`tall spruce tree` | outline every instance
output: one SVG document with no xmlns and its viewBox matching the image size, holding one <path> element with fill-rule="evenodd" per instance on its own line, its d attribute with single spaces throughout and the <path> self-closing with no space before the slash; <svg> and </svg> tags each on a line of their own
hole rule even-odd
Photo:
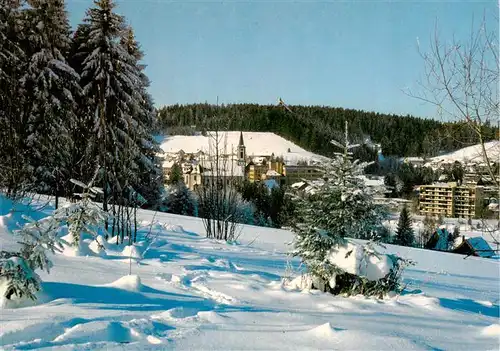
<svg viewBox="0 0 500 351">
<path fill-rule="evenodd" d="M 139 73 L 139 85 L 134 95 L 136 102 L 132 107 L 133 114 L 138 123 L 138 129 L 136 129 L 135 138 L 140 150 L 139 156 L 136 161 L 138 165 L 138 179 L 135 183 L 134 188 L 144 197 L 148 204 L 148 207 L 156 207 L 160 200 L 163 181 L 163 175 L 161 161 L 158 155 L 161 151 L 159 145 L 153 136 L 153 131 L 156 127 L 156 113 L 151 95 L 147 92 L 150 82 L 144 71 L 146 66 L 141 63 L 144 56 L 136 39 L 132 27 L 127 27 L 125 34 L 121 39 L 121 44 L 133 59 L 134 64 L 137 68 Z"/>
<path fill-rule="evenodd" d="M 81 43 L 75 55 L 77 60 L 81 61 L 83 92 L 92 120 L 92 130 L 86 133 L 86 137 L 92 148 L 88 154 L 91 158 L 97 159 L 100 166 L 104 193 L 103 200 L 103 208 L 107 211 L 110 192 L 121 192 L 125 187 L 123 179 L 134 173 L 134 165 L 131 161 L 130 153 L 134 152 L 137 147 L 132 137 L 137 123 L 131 116 L 131 105 L 134 101 L 134 95 L 139 87 L 139 73 L 133 58 L 120 43 L 125 27 L 124 18 L 113 11 L 115 4 L 110 0 L 94 1 L 95 7 L 89 9 L 84 20 L 85 24 L 79 27 L 77 40 Z M 86 112 L 83 119 L 89 116 Z"/>
<path fill-rule="evenodd" d="M 341 273 L 338 267 L 331 263 L 328 257 L 331 250 L 344 246 L 347 242 L 346 238 L 377 239 L 379 233 L 383 228 L 382 221 L 384 217 L 384 210 L 373 202 L 373 195 L 360 177 L 367 163 L 352 160 L 352 149 L 356 146 L 349 144 L 346 123 L 345 142 L 344 146 L 334 141 L 335 145 L 343 147 L 344 152 L 336 154 L 332 160 L 325 164 L 325 179 L 321 185 L 316 186 L 314 194 L 304 197 L 298 196 L 296 212 L 298 220 L 294 227 L 295 237 L 292 255 L 299 256 L 310 272 L 316 277 L 324 281 L 328 282 L 331 276 L 337 273 Z"/>
<path fill-rule="evenodd" d="M 144 200 L 153 202 L 160 198 L 161 173 L 159 160 L 156 155 L 159 149 L 152 136 L 155 115 L 152 100 L 147 92 L 149 82 L 143 71 L 144 67 L 139 62 L 142 55 L 130 29 L 126 25 L 123 17 L 114 12 L 115 4 L 110 0 L 94 0 L 94 6 L 88 10 L 83 24 L 77 29 L 74 41 L 79 44 L 72 52 L 72 60 L 81 72 L 82 96 L 80 100 L 83 106 L 79 121 L 81 126 L 91 125 L 91 129 L 79 131 L 84 135 L 80 140 L 87 140 L 88 146 L 85 150 L 80 150 L 74 154 L 83 156 L 86 165 L 93 169 L 96 162 L 101 171 L 98 181 L 103 187 L 103 209 L 107 212 L 112 204 L 113 220 L 112 236 L 117 223 L 126 223 L 130 232 L 131 215 L 129 208 L 144 203 Z M 122 225 L 120 231 L 123 240 L 125 229 Z"/>
<path fill-rule="evenodd" d="M 71 141 L 70 128 L 75 120 L 75 102 L 73 96 L 79 89 L 78 81 L 80 76 L 67 64 L 67 57 L 70 47 L 70 28 L 63 0 L 29 0 L 30 7 L 26 9 L 26 24 L 30 29 L 29 35 L 26 39 L 24 48 L 27 60 L 25 72 L 21 80 L 23 103 L 22 113 L 25 123 L 25 130 L 27 146 L 29 150 L 29 164 L 33 170 L 33 179 L 35 190 L 52 194 L 59 195 L 62 184 L 68 175 Z"/>
<path fill-rule="evenodd" d="M 27 185 L 29 177 L 29 169 L 25 160 L 28 154 L 25 145 L 25 141 L 22 134 L 25 128 L 21 114 L 21 98 L 20 81 L 25 64 L 25 54 L 22 46 L 23 40 L 26 36 L 26 27 L 23 22 L 23 13 L 21 9 L 23 2 L 19 0 L 0 0 L 0 187 L 6 190 L 7 194 L 13 197 Z"/>
<path fill-rule="evenodd" d="M 394 241 L 395 244 L 403 246 L 413 246 L 415 242 L 415 238 L 414 233 L 412 226 L 412 219 L 409 211 L 405 205 L 400 213 L 396 234 Z"/>
</svg>

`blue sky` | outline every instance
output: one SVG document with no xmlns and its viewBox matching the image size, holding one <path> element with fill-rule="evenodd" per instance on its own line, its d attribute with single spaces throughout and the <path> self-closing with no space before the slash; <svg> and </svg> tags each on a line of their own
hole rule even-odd
<svg viewBox="0 0 500 351">
<path fill-rule="evenodd" d="M 474 16 L 476 22 L 481 19 L 485 10 L 490 13 L 498 11 L 498 1 L 255 1 L 219 1 L 117 0 L 117 12 L 125 16 L 133 28 L 144 52 L 148 75 L 152 82 L 150 90 L 157 106 L 168 104 L 202 102 L 215 103 L 218 95 L 220 103 L 233 103 L 248 102 L 273 105 L 280 96 L 289 104 L 324 105 L 427 117 L 435 116 L 436 108 L 405 95 L 402 90 L 408 87 L 416 89 L 416 82 L 423 72 L 424 66 L 417 49 L 417 37 L 424 51 L 429 43 L 437 20 L 441 37 L 447 40 L 453 36 L 466 39 Z M 73 27 L 83 19 L 86 8 L 92 5 L 92 0 L 67 0 L 67 7 Z M 498 24 L 492 23 L 489 28 L 498 28 Z"/>
</svg>

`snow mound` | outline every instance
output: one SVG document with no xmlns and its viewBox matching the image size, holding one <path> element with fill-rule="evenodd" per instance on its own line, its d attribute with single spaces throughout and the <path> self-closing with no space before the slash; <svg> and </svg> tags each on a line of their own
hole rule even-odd
<svg viewBox="0 0 500 351">
<path fill-rule="evenodd" d="M 201 311 L 197 313 L 197 317 L 201 320 L 209 322 L 214 324 L 218 324 L 227 323 L 230 318 L 213 311 Z"/>
<path fill-rule="evenodd" d="M 138 247 L 134 245 L 128 245 L 127 247 L 126 245 L 122 252 L 122 255 L 126 257 L 130 257 L 134 259 L 141 259 L 142 257 L 142 255 Z"/>
<path fill-rule="evenodd" d="M 337 332 L 331 325 L 328 321 L 327 323 L 323 324 L 308 331 L 308 333 L 312 334 L 316 337 L 321 338 L 328 338 L 328 339 L 332 338 L 336 336 Z"/>
<path fill-rule="evenodd" d="M 182 279 L 180 276 L 170 273 L 161 273 L 156 276 L 156 279 L 168 282 L 175 283 L 179 283 L 183 280 Z"/>
<path fill-rule="evenodd" d="M 62 255 L 69 257 L 73 257 L 93 255 L 94 253 L 92 249 L 90 249 L 89 245 L 86 245 L 86 243 L 81 241 L 79 245 L 75 245 L 73 236 L 70 233 L 60 238 L 63 240 L 63 248 Z"/>
<path fill-rule="evenodd" d="M 140 277 L 136 275 L 128 275 L 122 277 L 115 281 L 111 283 L 106 285 L 112 287 L 120 289 L 132 291 L 136 291 L 136 292 L 140 291 L 143 285 L 142 285 Z"/>
<path fill-rule="evenodd" d="M 477 301 L 473 301 L 481 305 L 488 307 L 493 307 L 493 303 L 491 301 L 475 300 Z"/>
<path fill-rule="evenodd" d="M 420 308 L 432 309 L 436 309 L 440 306 L 440 302 L 438 298 L 427 296 L 424 294 L 418 294 L 416 295 L 412 295 L 400 296 L 398 299 L 399 303 L 406 305 L 414 306 Z"/>
<path fill-rule="evenodd" d="M 56 337 L 53 341 L 57 343 L 80 344 L 89 342 L 108 341 L 120 343 L 127 343 L 136 340 L 138 335 L 134 335 L 134 331 L 119 322 L 108 322 L 96 321 L 83 324 L 78 324 L 65 330 L 64 333 Z"/>
<path fill-rule="evenodd" d="M 491 324 L 490 326 L 483 328 L 481 334 L 485 336 L 492 337 L 500 337 L 500 324 Z"/>
<path fill-rule="evenodd" d="M 430 162 L 437 163 L 441 162 L 450 163 L 456 161 L 463 162 L 461 163 L 474 162 L 479 163 L 483 162 L 483 153 L 482 149 L 481 144 L 477 144 L 471 146 L 460 149 L 450 153 L 432 158 Z M 500 155 L 500 142 L 495 140 L 495 141 L 486 142 L 484 145 L 489 158 L 492 159 L 497 159 Z"/>
<path fill-rule="evenodd" d="M 352 274 L 365 277 L 369 280 L 374 281 L 378 280 L 384 277 L 390 272 L 393 267 L 393 262 L 390 256 L 385 254 L 376 254 L 367 250 L 364 246 L 352 243 L 347 243 L 345 246 L 331 250 L 328 261 L 346 272 Z"/>
<path fill-rule="evenodd" d="M 290 281 L 285 283 L 285 286 L 291 289 L 301 290 L 308 290 L 312 289 L 313 285 L 313 279 L 310 274 L 304 274 L 297 277 Z"/>
<path fill-rule="evenodd" d="M 90 251 L 99 256 L 106 256 L 106 252 L 107 248 L 108 248 L 107 243 L 103 237 L 99 236 L 89 244 L 88 247 Z"/>
<path fill-rule="evenodd" d="M 162 227 L 167 231 L 177 233 L 183 233 L 185 232 L 184 228 L 180 225 L 168 224 L 166 224 Z"/>
<path fill-rule="evenodd" d="M 197 315 L 198 311 L 194 309 L 181 307 L 175 307 L 159 314 L 154 315 L 150 318 L 155 319 L 178 320 L 187 318 L 191 318 Z"/>
</svg>

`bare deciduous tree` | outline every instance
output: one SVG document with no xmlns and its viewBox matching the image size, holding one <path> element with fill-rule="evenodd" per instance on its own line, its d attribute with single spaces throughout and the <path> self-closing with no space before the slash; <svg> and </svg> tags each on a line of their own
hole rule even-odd
<svg viewBox="0 0 500 351">
<path fill-rule="evenodd" d="M 488 175 L 496 186 L 500 186 L 498 177 L 493 166 L 493 161 L 488 153 L 485 144 L 484 125 L 498 123 L 499 119 L 499 85 L 498 26 L 492 31 L 487 24 L 487 17 L 486 13 L 478 27 L 472 22 L 470 36 L 465 42 L 454 38 L 449 42 L 440 40 L 437 24 L 431 41 L 429 52 L 422 52 L 419 44 L 419 50 L 424 61 L 425 69 L 424 79 L 418 82 L 421 88 L 419 92 L 408 92 L 410 96 L 414 97 L 437 106 L 438 110 L 442 117 L 448 121 L 457 121 L 464 122 L 473 132 L 476 137 L 481 149 L 481 155 L 487 168 Z"/>
<path fill-rule="evenodd" d="M 473 132 L 480 147 L 480 157 L 490 180 L 497 190 L 500 200 L 500 158 L 496 156 L 492 157 L 486 147 L 485 125 L 496 125 L 500 128 L 499 81 L 500 64 L 499 57 L 498 15 L 489 13 L 485 13 L 478 26 L 472 21 L 470 35 L 466 40 L 461 41 L 454 37 L 448 42 L 441 39 L 436 25 L 428 52 L 422 52 L 419 44 L 419 51 L 424 61 L 425 71 L 424 79 L 418 82 L 421 88 L 418 93 L 408 91 L 409 95 L 434 105 L 438 108 L 439 113 L 445 120 L 462 122 Z M 498 225 L 491 227 L 483 220 L 483 232 L 489 233 L 498 248 L 500 243 L 494 233 L 498 229 Z M 493 23 L 493 28 L 488 27 L 488 23 Z"/>
<path fill-rule="evenodd" d="M 245 166 L 235 164 L 235 153 L 232 147 L 229 148 L 227 142 L 227 131 L 221 131 L 219 126 L 226 125 L 224 118 L 216 117 L 215 127 L 213 131 L 207 133 L 209 140 L 209 149 L 201 161 L 203 172 L 202 178 L 204 183 L 197 189 L 199 208 L 199 215 L 203 221 L 207 237 L 222 240 L 234 240 L 237 235 L 239 224 L 242 220 L 241 197 L 235 186 L 242 176 L 237 174 L 244 169 L 237 169 Z"/>
</svg>

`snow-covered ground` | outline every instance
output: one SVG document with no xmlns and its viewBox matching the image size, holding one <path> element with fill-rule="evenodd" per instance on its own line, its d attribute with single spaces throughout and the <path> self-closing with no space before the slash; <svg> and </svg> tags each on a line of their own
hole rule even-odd
<svg viewBox="0 0 500 351">
<path fill-rule="evenodd" d="M 0 311 L 0 348 L 7 350 L 24 350 L 42 348 L 69 350 L 153 350 L 273 350 L 498 350 L 500 346 L 499 296 L 500 266 L 498 261 L 402 247 L 388 245 L 387 250 L 417 261 L 416 265 L 408 269 L 404 276 L 408 293 L 381 301 L 359 297 L 344 298 L 314 291 L 298 291 L 283 286 L 280 279 L 287 274 L 287 244 L 293 236 L 287 231 L 245 226 L 236 245 L 205 239 L 200 219 L 142 211 L 140 215 L 144 228 L 142 233 L 149 231 L 152 219 L 158 222 L 150 228 L 158 236 L 148 250 L 141 242 L 134 250 L 109 242 L 106 257 L 94 255 L 72 257 L 59 254 L 53 257 L 54 267 L 50 274 L 42 274 L 43 290 L 36 305 L 14 308 L 5 308 Z M 2 247 L 16 241 L 6 230 L 15 224 L 18 214 L 6 216 L 0 207 L 0 235 Z M 130 264 L 129 252 L 142 253 L 143 259 L 132 259 L 132 275 L 128 277 Z M 293 261 L 294 270 L 298 270 L 297 261 Z"/>
<path fill-rule="evenodd" d="M 247 156 L 269 156 L 273 154 L 276 156 L 283 156 L 287 163 L 293 163 L 302 160 L 320 161 L 325 160 L 325 157 L 309 152 L 289 141 L 271 132 L 243 132 L 243 137 Z M 209 152 L 209 147 L 214 144 L 210 137 L 201 135 L 189 136 L 182 136 L 181 135 L 164 137 L 160 145 L 161 149 L 167 153 L 176 153 L 182 150 L 187 153 L 195 153 L 199 151 Z M 218 147 L 222 148 L 224 144 L 227 146 L 227 152 L 236 152 L 239 143 L 240 131 L 231 131 L 229 132 L 220 132 L 221 145 Z"/>
</svg>

